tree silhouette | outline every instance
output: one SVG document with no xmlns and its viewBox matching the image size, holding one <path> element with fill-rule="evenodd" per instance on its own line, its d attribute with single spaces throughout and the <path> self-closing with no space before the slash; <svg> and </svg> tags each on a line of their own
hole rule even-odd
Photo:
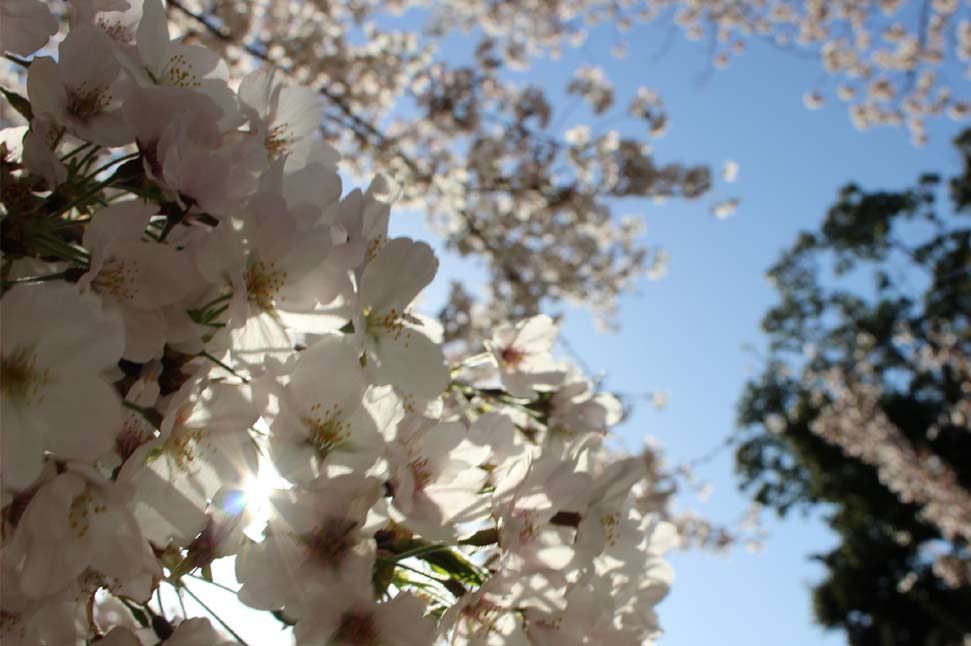
<svg viewBox="0 0 971 646">
<path fill-rule="evenodd" d="M 949 200 L 940 177 L 926 174 L 913 187 L 898 191 L 868 191 L 851 184 L 843 189 L 818 232 L 802 233 L 768 273 L 781 299 L 762 320 L 771 345 L 762 374 L 748 383 L 739 405 L 739 442 L 735 459 L 743 490 L 782 515 L 819 506 L 841 542 L 834 550 L 812 556 L 827 568 L 826 578 L 813 589 L 815 618 L 826 627 L 844 629 L 852 646 L 959 644 L 971 630 L 971 365 L 971 234 L 966 218 L 971 211 L 971 130 L 955 139 L 965 167 L 949 184 Z"/>
</svg>

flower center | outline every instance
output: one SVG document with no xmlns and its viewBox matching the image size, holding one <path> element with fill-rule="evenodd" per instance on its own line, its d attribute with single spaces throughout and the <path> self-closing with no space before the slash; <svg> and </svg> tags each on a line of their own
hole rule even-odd
<svg viewBox="0 0 971 646">
<path fill-rule="evenodd" d="M 144 419 L 137 415 L 129 412 L 124 421 L 122 429 L 116 437 L 115 442 L 115 446 L 116 450 L 121 457 L 126 460 L 134 453 L 136 449 L 152 438 L 153 431 Z"/>
<path fill-rule="evenodd" d="M 520 544 L 527 544 L 532 542 L 536 537 L 538 532 L 535 521 L 535 514 L 532 510 L 519 509 L 515 509 L 511 515 L 510 530 L 517 535 Z"/>
<path fill-rule="evenodd" d="M 349 424 L 343 420 L 341 408 L 335 404 L 321 414 L 321 404 L 318 403 L 311 407 L 311 415 L 302 417 L 301 421 L 310 433 L 309 441 L 316 450 L 321 459 L 325 459 L 329 454 L 340 446 L 349 437 Z"/>
<path fill-rule="evenodd" d="M 340 626 L 335 636 L 334 642 L 345 646 L 380 646 L 379 635 L 375 627 L 371 613 L 367 612 L 349 612 L 342 615 Z"/>
<path fill-rule="evenodd" d="M 103 30 L 111 39 L 119 43 L 126 44 L 131 44 L 134 39 L 134 34 L 132 29 L 122 24 L 121 21 L 109 22 L 105 17 L 99 17 L 97 21 L 97 26 Z"/>
<path fill-rule="evenodd" d="M 104 296 L 110 296 L 119 301 L 132 301 L 138 292 L 134 279 L 135 270 L 125 262 L 110 257 L 105 263 L 91 284 L 94 291 Z"/>
<path fill-rule="evenodd" d="M 106 86 L 97 86 L 93 88 L 87 88 L 86 83 L 82 83 L 77 89 L 68 91 L 67 112 L 83 122 L 104 110 L 110 102 L 112 98 Z"/>
<path fill-rule="evenodd" d="M 510 346 L 503 349 L 501 353 L 501 360 L 507 365 L 512 368 L 518 367 L 526 357 L 526 353 L 512 346 Z"/>
<path fill-rule="evenodd" d="M 368 243 L 366 254 L 368 262 L 369 261 L 373 260 L 377 255 L 386 239 L 384 235 L 378 235 Z"/>
<path fill-rule="evenodd" d="M 193 71 L 191 66 L 183 55 L 179 54 L 170 58 L 162 73 L 161 81 L 165 84 L 172 86 L 184 88 L 195 88 L 201 85 L 199 78 Z"/>
<path fill-rule="evenodd" d="M 199 445 L 202 439 L 202 430 L 183 426 L 176 424 L 173 428 L 169 436 L 164 443 L 164 451 L 182 472 L 188 472 L 201 454 Z"/>
<path fill-rule="evenodd" d="M 410 465 L 414 480 L 415 492 L 423 491 L 424 489 L 432 479 L 432 471 L 428 464 L 428 458 L 421 458 L 411 462 Z"/>
<path fill-rule="evenodd" d="M 276 295 L 284 285 L 288 276 L 288 272 L 275 270 L 275 263 L 265 263 L 261 261 L 256 261 L 249 266 L 244 277 L 248 301 L 268 312 L 273 312 Z M 284 301 L 284 297 L 277 300 Z"/>
<path fill-rule="evenodd" d="M 366 325 L 366 331 L 371 337 L 376 338 L 383 336 L 389 336 L 396 340 L 400 338 L 401 334 L 405 331 L 404 321 L 404 312 L 398 312 L 396 308 L 392 308 L 383 315 L 373 311 L 365 311 Z"/>
<path fill-rule="evenodd" d="M 5 398 L 20 401 L 28 405 L 35 405 L 43 401 L 43 389 L 50 381 L 49 370 L 36 370 L 36 357 L 32 347 L 18 347 L 10 353 L 0 357 L 0 390 Z"/>
<path fill-rule="evenodd" d="M 473 630 L 477 636 L 484 637 L 493 630 L 494 625 L 500 611 L 499 607 L 491 601 L 479 598 L 479 600 L 462 608 L 461 613 L 469 622 L 473 626 Z"/>
<path fill-rule="evenodd" d="M 611 546 L 615 545 L 620 533 L 620 528 L 619 526 L 621 518 L 620 512 L 601 515 L 600 521 L 605 531 L 607 544 Z"/>
<path fill-rule="evenodd" d="M 359 524 L 353 520 L 342 518 L 327 518 L 316 530 L 303 538 L 308 552 L 313 560 L 320 565 L 336 568 L 354 545 L 351 534 Z"/>
<path fill-rule="evenodd" d="M 85 490 L 73 499 L 69 512 L 69 523 L 72 529 L 75 533 L 78 539 L 84 539 L 90 528 L 90 523 L 92 516 L 106 511 L 106 507 L 101 501 L 95 501 L 89 490 Z"/>
<path fill-rule="evenodd" d="M 289 146 L 293 143 L 293 138 L 288 131 L 289 125 L 286 123 L 274 126 L 267 133 L 264 143 L 270 158 L 275 158 L 285 155 L 288 151 Z"/>
</svg>

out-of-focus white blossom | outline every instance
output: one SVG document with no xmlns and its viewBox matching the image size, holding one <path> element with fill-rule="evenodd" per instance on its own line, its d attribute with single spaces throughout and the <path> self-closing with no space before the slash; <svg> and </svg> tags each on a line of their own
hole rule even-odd
<svg viewBox="0 0 971 646">
<path fill-rule="evenodd" d="M 8 291 L 0 302 L 3 336 L 0 342 L 2 375 L 2 479 L 4 489 L 26 489 L 40 473 L 45 450 L 61 458 L 92 461 L 109 451 L 113 443 L 114 429 L 121 421 L 120 399 L 101 375 L 118 361 L 125 339 L 120 317 L 104 308 L 96 295 L 81 295 L 73 285 L 53 284 L 18 286 Z"/>
</svg>

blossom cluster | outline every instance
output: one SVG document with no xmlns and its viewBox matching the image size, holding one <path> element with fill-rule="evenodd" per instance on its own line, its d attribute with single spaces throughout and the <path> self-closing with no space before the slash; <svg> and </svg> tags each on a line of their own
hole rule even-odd
<svg viewBox="0 0 971 646">
<path fill-rule="evenodd" d="M 910 440 L 888 415 L 883 402 L 887 394 L 870 359 L 865 357 L 856 363 L 852 371 L 842 367 L 831 368 L 821 375 L 809 370 L 806 379 L 818 381 L 813 397 L 824 404 L 820 414 L 810 426 L 811 431 L 839 448 L 847 455 L 874 466 L 881 482 L 903 502 L 915 505 L 924 520 L 935 527 L 950 545 L 934 546 L 943 550 L 931 555 L 933 562 L 932 571 L 947 585 L 954 588 L 971 584 L 971 556 L 966 547 L 971 541 L 971 492 L 963 483 L 957 471 L 933 452 Z M 939 417 L 925 432 L 927 440 L 935 440 L 942 432 L 970 430 L 968 417 L 971 389 L 971 363 L 958 335 L 948 330 L 930 332 L 923 342 L 904 325 L 895 333 L 894 344 L 898 352 L 909 358 L 915 374 L 936 375 L 944 382 L 950 380 L 959 395 L 954 405 L 944 407 Z M 865 355 L 866 335 L 861 335 L 861 354 Z M 907 590 L 914 583 L 905 579 L 899 585 Z"/>
<path fill-rule="evenodd" d="M 966 77 L 971 70 L 971 17 L 967 3 L 951 0 L 861 2 L 854 0 L 792 2 L 788 0 L 596 0 L 507 3 L 499 7 L 486 0 L 441 3 L 436 15 L 442 32 L 454 27 L 469 30 L 481 25 L 512 65 L 528 66 L 530 56 L 556 55 L 566 46 L 582 45 L 592 30 L 605 23 L 614 25 L 618 39 L 612 53 L 621 59 L 629 55 L 628 43 L 646 32 L 633 30 L 639 25 L 666 25 L 689 40 L 707 42 L 713 68 L 722 69 L 747 50 L 751 41 L 764 41 L 782 50 L 818 59 L 825 72 L 832 78 L 836 97 L 847 104 L 853 125 L 862 131 L 876 126 L 906 126 L 916 146 L 926 142 L 926 121 L 946 114 L 957 121 L 971 118 L 971 106 L 949 68 L 954 67 Z M 825 93 L 818 89 L 805 92 L 804 102 L 811 110 L 823 106 Z M 400 5 L 439 4 L 419 1 Z"/>
<path fill-rule="evenodd" d="M 668 118 L 660 97 L 646 86 L 627 98 L 595 68 L 583 68 L 560 89 L 574 97 L 577 111 L 555 105 L 551 86 L 515 76 L 530 59 L 510 57 L 510 50 L 499 37 L 463 38 L 473 45 L 456 56 L 443 42 L 455 33 L 453 20 L 466 14 L 466 3 L 380 2 L 303 3 L 296 10 L 289 1 L 265 0 L 247 3 L 187 0 L 168 3 L 173 23 L 189 37 L 224 53 L 233 77 L 244 75 L 255 64 L 271 61 L 288 75 L 317 90 L 324 100 L 324 137 L 341 152 L 354 152 L 346 167 L 360 176 L 381 171 L 402 186 L 398 204 L 423 214 L 452 252 L 483 259 L 490 274 L 485 308 L 503 318 L 524 318 L 562 301 L 588 308 L 607 326 L 614 322 L 619 297 L 641 276 L 662 266 L 667 258 L 660 247 L 646 243 L 641 217 L 621 217 L 617 205 L 638 213 L 646 199 L 701 198 L 713 188 L 712 171 L 704 164 L 665 160 L 654 142 L 667 128 Z M 482 11 L 468 22 L 487 27 L 495 17 L 545 10 L 542 3 L 507 3 L 502 7 L 467 6 Z M 578 122 L 588 128 L 588 137 L 579 140 L 564 134 Z M 392 15 L 410 10 L 406 21 Z"/>
<path fill-rule="evenodd" d="M 613 31 L 615 57 L 628 56 L 628 42 L 659 42 L 654 55 L 663 57 L 675 33 L 706 43 L 715 69 L 725 67 L 755 42 L 817 60 L 829 79 L 806 90 L 805 105 L 819 108 L 831 93 L 846 104 L 855 127 L 906 126 L 916 144 L 926 141 L 926 123 L 943 115 L 965 121 L 971 114 L 960 77 L 971 60 L 971 19 L 967 4 L 956 0 L 815 1 L 802 3 L 779 0 L 537 0 L 498 3 L 491 0 L 364 0 L 302 3 L 296 8 L 287 0 L 175 0 L 169 4 L 179 30 L 226 55 L 232 75 L 240 76 L 261 60 L 270 60 L 324 96 L 326 137 L 338 150 L 355 152 L 352 164 L 359 173 L 384 172 L 402 184 L 401 204 L 424 213 L 455 252 L 484 259 L 491 274 L 485 311 L 518 318 L 538 313 L 540 305 L 564 301 L 588 307 L 609 326 L 621 295 L 641 276 L 663 273 L 665 251 L 645 243 L 638 219 L 621 219 L 619 209 L 643 210 L 639 198 L 698 197 L 713 191 L 712 173 L 705 164 L 661 163 L 661 149 L 655 142 L 670 124 L 661 96 L 644 86 L 632 97 L 620 96 L 601 68 L 583 65 L 563 87 L 528 82 L 515 74 L 543 57 L 555 59 L 569 48 L 582 47 L 594 30 Z M 716 217 L 726 217 L 738 203 L 732 196 L 719 196 L 711 208 Z M 583 108 L 551 101 L 560 91 L 577 97 Z M 613 125 L 626 116 L 637 126 L 620 131 Z M 457 300 L 448 311 L 470 316 Z"/>
<path fill-rule="evenodd" d="M 3 45 L 26 69 L 26 97 L 4 88 L 5 99 L 28 123 L 0 132 L 2 286 L 0 360 L 2 398 L 0 636 L 4 646 L 90 644 L 117 646 L 246 643 L 227 618 L 174 613 L 160 602 L 161 588 L 192 596 L 189 580 L 212 581 L 213 561 L 234 557 L 238 600 L 291 626 L 296 643 L 356 646 L 435 644 L 644 644 L 661 634 L 653 608 L 666 594 L 673 575 L 663 553 L 678 542 L 662 496 L 652 495 L 657 464 L 609 450 L 609 431 L 622 417 L 620 405 L 573 366 L 553 356 L 556 323 L 544 314 L 496 326 L 477 353 L 450 367 L 443 350 L 441 326 L 416 311 L 415 300 L 436 274 L 439 262 L 427 243 L 389 235 L 392 184 L 380 176 L 365 190 L 343 192 L 337 151 L 316 135 L 324 110 L 320 94 L 259 68 L 230 84 L 227 64 L 205 46 L 172 40 L 162 0 L 72 2 L 71 27 L 52 56 L 40 51 L 59 27 L 44 2 L 17 0 L 3 4 Z M 267 472 L 277 474 L 278 485 L 264 488 Z"/>
</svg>

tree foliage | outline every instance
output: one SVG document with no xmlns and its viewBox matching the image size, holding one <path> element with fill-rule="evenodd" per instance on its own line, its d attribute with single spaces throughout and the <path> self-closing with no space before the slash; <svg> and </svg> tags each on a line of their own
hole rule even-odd
<svg viewBox="0 0 971 646">
<path fill-rule="evenodd" d="M 833 550 L 813 556 L 826 567 L 826 577 L 813 590 L 815 617 L 825 626 L 844 629 L 852 646 L 957 644 L 971 629 L 971 550 L 971 408 L 971 230 L 967 222 L 971 189 L 971 131 L 955 140 L 965 168 L 950 183 L 948 201 L 940 177 L 926 174 L 911 189 L 871 192 L 852 184 L 843 189 L 817 232 L 804 232 L 768 272 L 781 300 L 764 316 L 763 325 L 771 344 L 764 372 L 748 384 L 739 405 L 740 438 L 735 460 L 743 489 L 781 514 L 820 506 L 840 542 Z"/>
</svg>

